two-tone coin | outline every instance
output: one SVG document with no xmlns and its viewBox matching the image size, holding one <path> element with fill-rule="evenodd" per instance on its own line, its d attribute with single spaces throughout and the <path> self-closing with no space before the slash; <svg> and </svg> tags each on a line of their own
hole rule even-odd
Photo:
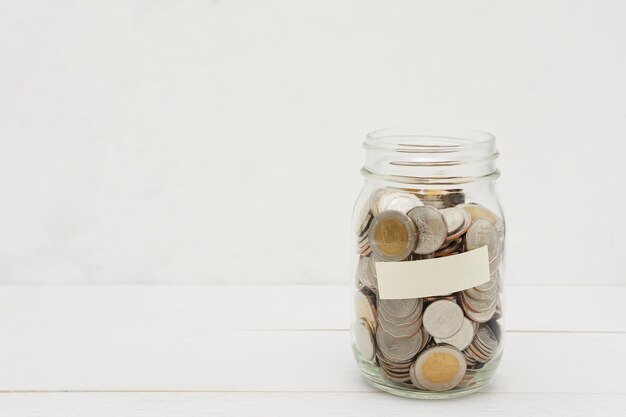
<svg viewBox="0 0 626 417">
<path fill-rule="evenodd" d="M 412 252 L 415 247 L 417 240 L 417 230 L 414 224 L 407 215 L 399 211 L 383 211 L 373 219 L 368 232 L 368 238 L 371 249 L 378 257 L 384 261 L 401 261 L 407 258 Z"/>
<path fill-rule="evenodd" d="M 440 345 L 426 350 L 419 355 L 412 370 L 414 379 L 423 387 L 429 390 L 436 391 L 447 391 L 459 384 L 465 374 L 467 367 L 465 357 L 459 350 L 452 346 Z"/>
</svg>

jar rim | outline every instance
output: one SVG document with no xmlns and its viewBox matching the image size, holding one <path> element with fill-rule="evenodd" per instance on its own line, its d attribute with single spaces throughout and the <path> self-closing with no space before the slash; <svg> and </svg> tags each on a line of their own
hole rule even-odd
<svg viewBox="0 0 626 417">
<path fill-rule="evenodd" d="M 378 130 L 368 134 L 363 144 L 366 151 L 366 161 L 361 173 L 365 176 L 396 182 L 431 185 L 450 185 L 492 180 L 500 176 L 495 161 L 499 156 L 494 135 L 484 131 L 458 128 L 415 127 L 413 128 L 391 128 Z"/>
<path fill-rule="evenodd" d="M 368 133 L 363 144 L 364 148 L 368 149 L 393 151 L 405 153 L 443 153 L 467 151 L 493 147 L 496 139 L 494 135 L 485 131 L 464 128 L 418 127 L 396 127 L 381 129 Z"/>
</svg>

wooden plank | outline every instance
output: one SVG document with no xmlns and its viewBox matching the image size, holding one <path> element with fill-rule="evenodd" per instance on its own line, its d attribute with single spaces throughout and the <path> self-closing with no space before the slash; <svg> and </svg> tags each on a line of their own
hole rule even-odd
<svg viewBox="0 0 626 417">
<path fill-rule="evenodd" d="M 626 332 L 626 302 L 626 286 L 614 287 L 547 287 L 513 286 L 507 288 L 505 300 L 507 329 L 517 331 L 563 331 L 604 332 Z"/>
<path fill-rule="evenodd" d="M 20 318 L 16 325 L 28 327 L 38 326 L 43 328 L 58 322 L 77 323 L 102 323 L 112 327 L 124 326 L 129 320 L 139 327 L 179 327 L 187 330 L 220 329 L 347 329 L 349 321 L 350 295 L 348 286 L 282 285 L 231 286 L 195 285 L 173 286 L 162 285 L 148 286 L 135 285 L 89 286 L 3 286 L 0 292 L 0 326 L 10 326 L 15 317 Z"/>
<path fill-rule="evenodd" d="M 129 322 L 138 327 L 177 327 L 188 330 L 219 329 L 348 329 L 350 320 L 350 291 L 348 286 L 277 286 L 273 285 L 243 286 L 129 286 L 3 286 L 0 292 L 0 330 L 13 327 L 46 328 L 62 321 L 77 326 L 101 323 L 113 327 L 126 326 Z M 509 287 L 506 296 L 507 329 L 515 331 L 551 331 L 626 332 L 626 302 L 626 287 Z"/>
<path fill-rule="evenodd" d="M 323 416 L 367 417 L 371 416 L 403 417 L 417 413 L 421 415 L 444 415 L 448 417 L 541 417 L 566 416 L 573 417 L 622 416 L 626 414 L 626 394 L 597 394 L 527 393 L 505 394 L 479 393 L 469 397 L 445 402 L 408 400 L 381 393 L 285 393 L 253 392 L 239 393 L 219 392 L 215 393 L 25 393 L 0 395 L 0 413 L 5 416 L 34 417 L 107 417 L 114 416 L 137 417 L 204 417 L 211 415 L 225 417 L 234 416 L 238 417 L 269 416 L 277 417 L 308 416 L 316 417 Z"/>
<path fill-rule="evenodd" d="M 347 331 L 242 331 L 189 329 L 184 326 L 141 328 L 130 321 L 126 326 L 111 327 L 106 323 L 93 323 L 84 327 L 75 327 L 68 323 L 59 323 L 53 327 L 2 329 L 3 341 L 0 345 L 0 390 L 11 391 L 45 390 L 62 391 L 96 390 L 101 391 L 174 391 L 178 390 L 221 391 L 333 391 L 362 392 L 372 390 L 361 377 L 353 360 Z M 626 344 L 626 334 L 526 333 L 507 333 L 506 350 L 502 366 L 487 391 L 494 392 L 626 393 L 622 378 L 626 371 L 623 349 Z"/>
</svg>

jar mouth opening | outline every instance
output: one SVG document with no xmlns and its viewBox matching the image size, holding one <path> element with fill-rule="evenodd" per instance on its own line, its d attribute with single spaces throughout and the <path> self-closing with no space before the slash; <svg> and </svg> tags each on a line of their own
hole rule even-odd
<svg viewBox="0 0 626 417">
<path fill-rule="evenodd" d="M 487 132 L 473 129 L 457 128 L 421 127 L 417 128 L 389 128 L 374 131 L 368 134 L 363 145 L 365 149 L 383 150 L 406 153 L 445 153 L 469 151 L 494 147 L 495 141 L 495 136 Z"/>
<path fill-rule="evenodd" d="M 363 175 L 396 182 L 430 185 L 449 185 L 490 180 L 497 177 L 499 173 L 494 162 L 499 157 L 494 135 L 483 131 L 469 129 L 422 127 L 420 128 L 395 128 L 378 130 L 368 134 L 363 145 L 366 150 L 366 161 L 362 171 Z"/>
</svg>

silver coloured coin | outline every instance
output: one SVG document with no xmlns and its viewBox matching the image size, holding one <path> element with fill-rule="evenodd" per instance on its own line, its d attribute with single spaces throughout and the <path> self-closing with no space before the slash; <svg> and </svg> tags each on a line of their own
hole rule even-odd
<svg viewBox="0 0 626 417">
<path fill-rule="evenodd" d="M 459 384 L 466 372 L 467 366 L 465 356 L 455 347 L 444 345 L 430 348 L 420 354 L 415 363 L 414 373 L 416 379 L 420 385 L 429 390 L 436 391 L 447 391 Z"/>
<path fill-rule="evenodd" d="M 448 235 L 452 235 L 461 229 L 465 223 L 465 213 L 463 210 L 455 208 L 448 208 L 440 210 L 446 225 Z"/>
<path fill-rule="evenodd" d="M 404 326 L 413 325 L 419 322 L 421 325 L 422 311 L 421 306 L 415 309 L 415 310 L 410 316 L 401 318 L 392 315 L 381 308 L 378 310 L 379 316 L 379 321 L 381 318 L 386 321 L 396 326 Z"/>
<path fill-rule="evenodd" d="M 460 238 L 455 241 L 449 241 L 447 245 L 443 248 L 442 248 L 435 252 L 435 257 L 449 256 L 449 255 L 460 252 L 462 250 L 463 244 L 464 243 L 462 238 Z"/>
<path fill-rule="evenodd" d="M 415 362 L 413 362 L 410 368 L 409 376 L 410 376 L 411 383 L 417 388 L 421 390 L 426 390 L 419 382 L 416 375 L 415 368 Z"/>
<path fill-rule="evenodd" d="M 495 300 L 498 290 L 498 286 L 494 285 L 491 289 L 483 291 L 478 290 L 475 288 L 471 288 L 462 292 L 461 296 L 479 302 L 483 302 L 483 304 L 490 305 L 487 301 Z M 476 308 L 479 308 L 479 304 L 476 302 Z M 482 308 L 486 310 L 486 307 Z"/>
<path fill-rule="evenodd" d="M 478 341 L 485 349 L 489 353 L 493 353 L 497 349 L 498 341 L 494 333 L 489 326 L 485 324 L 481 324 L 478 329 L 477 334 L 476 332 L 476 337 Z"/>
<path fill-rule="evenodd" d="M 490 279 L 489 281 L 474 288 L 481 291 L 486 291 L 492 289 L 493 287 L 498 285 L 499 281 L 499 272 L 496 271 L 496 272 L 490 275 Z"/>
<path fill-rule="evenodd" d="M 462 237 L 467 231 L 471 224 L 472 220 L 471 216 L 466 212 L 462 210 L 464 218 L 463 224 L 460 229 L 459 229 L 455 232 L 447 237 L 447 242 L 455 241 Z"/>
<path fill-rule="evenodd" d="M 370 197 L 369 200 L 370 209 L 374 216 L 378 215 L 379 213 L 378 206 L 379 208 L 379 202 L 382 196 L 391 192 L 389 189 L 384 188 L 380 188 L 373 192 Z"/>
<path fill-rule="evenodd" d="M 389 210 L 395 210 L 407 213 L 411 209 L 417 206 L 421 206 L 423 205 L 419 198 L 413 194 L 400 191 L 392 191 L 394 192 L 389 192 L 380 197 L 378 201 L 378 213 Z"/>
<path fill-rule="evenodd" d="M 405 325 L 397 325 L 388 321 L 381 315 L 379 315 L 378 322 L 379 328 L 381 328 L 387 333 L 397 338 L 405 338 L 413 336 L 420 332 L 421 324 L 421 318 L 414 323 L 410 323 Z"/>
<path fill-rule="evenodd" d="M 356 227 L 355 232 L 357 236 L 362 236 L 366 230 L 373 217 L 373 215 L 368 204 L 364 204 L 360 209 L 359 214 L 356 221 Z"/>
<path fill-rule="evenodd" d="M 465 318 L 462 326 L 460 330 L 452 336 L 448 338 L 435 338 L 435 343 L 442 343 L 450 345 L 455 347 L 460 350 L 463 350 L 468 347 L 474 338 L 474 332 L 475 334 L 474 326 L 471 321 Z"/>
<path fill-rule="evenodd" d="M 493 307 L 487 310 L 479 312 L 474 311 L 473 309 L 466 304 L 464 304 L 464 310 L 467 317 L 471 320 L 478 323 L 484 323 L 490 320 L 494 316 L 496 308 L 496 303 L 494 303 Z M 463 295 L 461 298 L 463 299 Z"/>
<path fill-rule="evenodd" d="M 370 298 L 360 291 L 356 291 L 354 294 L 354 301 L 355 313 L 357 318 L 364 319 L 372 329 L 376 329 L 376 309 Z"/>
<path fill-rule="evenodd" d="M 427 307 L 423 315 L 423 324 L 426 329 L 433 337 L 444 338 L 450 337 L 460 330 L 463 324 L 463 310 L 454 302 L 447 300 L 440 300 L 434 302 Z"/>
<path fill-rule="evenodd" d="M 447 231 L 447 227 L 443 217 L 437 209 L 429 206 L 420 206 L 410 209 L 407 214 L 415 224 L 418 230 L 418 238 L 414 253 L 421 255 L 432 253 L 439 249 L 445 241 L 448 235 Z"/>
<path fill-rule="evenodd" d="M 380 350 L 382 355 L 386 358 L 393 361 L 407 361 L 414 357 L 418 352 L 422 342 L 421 339 L 421 332 L 416 333 L 416 335 L 405 338 L 397 338 L 379 329 L 376 333 L 376 339 L 377 345 Z"/>
<path fill-rule="evenodd" d="M 495 274 L 498 270 L 501 262 L 502 256 L 502 252 L 501 252 L 492 260 L 490 260 L 489 264 L 490 274 Z"/>
<path fill-rule="evenodd" d="M 497 231 L 492 223 L 486 219 L 479 218 L 479 219 L 473 221 L 472 224 L 468 230 L 466 236 L 466 249 L 469 251 L 488 245 L 489 259 L 490 261 L 495 260 L 500 251 L 500 240 Z"/>
<path fill-rule="evenodd" d="M 464 298 L 463 302 L 474 311 L 482 312 L 491 309 L 495 305 L 496 301 L 496 292 L 489 298 L 482 299 L 478 298 L 473 298 L 469 296 L 465 293 L 460 294 Z"/>
<path fill-rule="evenodd" d="M 395 369 L 400 371 L 404 371 L 408 369 L 414 361 L 413 358 L 411 358 L 405 361 L 393 361 L 383 356 L 380 351 L 377 351 L 376 356 L 377 360 L 380 364 L 388 369 Z"/>
<path fill-rule="evenodd" d="M 431 339 L 432 338 L 430 334 L 428 334 L 428 333 L 424 327 L 422 325 L 421 329 L 422 335 L 422 344 L 420 348 L 420 351 L 424 349 L 427 346 Z"/>
<path fill-rule="evenodd" d="M 368 268 L 368 274 L 370 281 L 373 290 L 377 290 L 378 288 L 377 272 L 375 263 L 383 261 L 379 259 L 375 254 L 371 254 L 368 259 L 369 259 Z"/>
<path fill-rule="evenodd" d="M 494 226 L 499 233 L 503 233 L 504 229 L 504 223 L 502 219 L 492 211 L 481 205 L 473 203 L 463 204 L 457 206 L 457 208 L 465 210 L 471 217 L 473 221 L 481 218 L 489 220 Z"/>
<path fill-rule="evenodd" d="M 379 308 L 390 314 L 392 316 L 399 318 L 405 318 L 411 316 L 416 310 L 419 306 L 421 309 L 421 299 L 412 298 L 414 299 L 383 299 L 379 300 Z"/>
<path fill-rule="evenodd" d="M 367 287 L 372 288 L 372 285 L 370 277 L 369 268 L 369 257 L 361 257 L 358 262 L 357 269 L 357 275 L 360 282 Z"/>
<path fill-rule="evenodd" d="M 358 319 L 353 325 L 352 332 L 354 343 L 357 349 L 366 360 L 371 361 L 375 358 L 375 344 L 372 330 L 366 321 L 362 319 Z"/>
</svg>

